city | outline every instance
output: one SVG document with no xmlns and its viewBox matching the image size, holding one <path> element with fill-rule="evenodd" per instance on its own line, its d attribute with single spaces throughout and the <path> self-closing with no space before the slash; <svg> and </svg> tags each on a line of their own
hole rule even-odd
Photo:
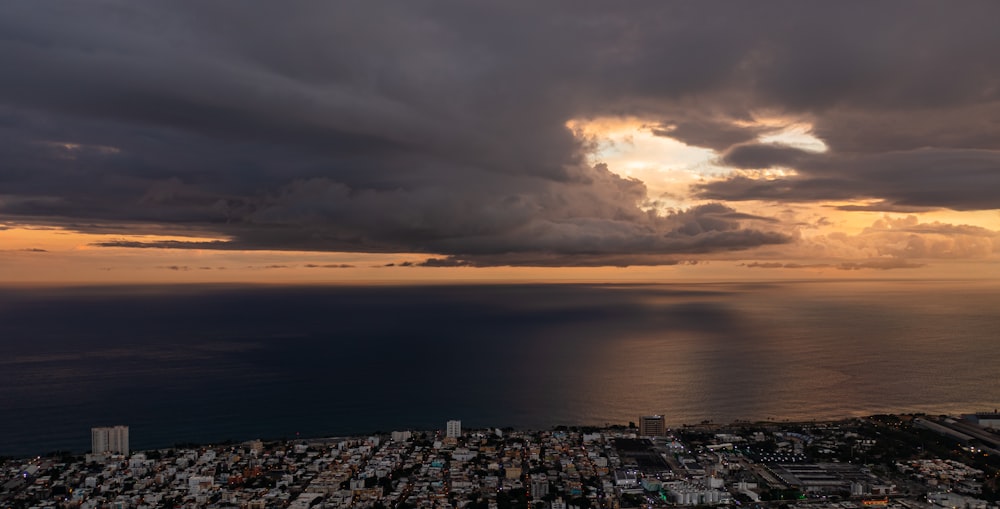
<svg viewBox="0 0 1000 509">
<path fill-rule="evenodd" d="M 1000 509 L 1000 64 L 1000 1 L 887 0 L 876 2 L 702 1 L 159 2 L 0 1 L 0 294 L 0 509 Z"/>
<path fill-rule="evenodd" d="M 557 427 L 543 432 L 504 428 L 464 429 L 460 420 L 448 420 L 443 430 L 378 433 L 366 436 L 242 442 L 218 445 L 184 446 L 137 452 L 130 451 L 128 426 L 93 428 L 91 452 L 83 456 L 61 453 L 3 462 L 0 501 L 7 508 L 149 509 L 158 507 L 267 509 L 272 508 L 447 509 L 609 509 L 687 506 L 786 507 L 793 504 L 816 509 L 850 509 L 877 506 L 905 509 L 997 507 L 1000 435 L 993 433 L 1000 421 L 996 412 L 956 417 L 918 415 L 883 415 L 829 422 L 736 422 L 722 426 L 708 421 L 669 430 L 662 415 L 640 416 L 637 423 L 604 427 Z"/>
</svg>

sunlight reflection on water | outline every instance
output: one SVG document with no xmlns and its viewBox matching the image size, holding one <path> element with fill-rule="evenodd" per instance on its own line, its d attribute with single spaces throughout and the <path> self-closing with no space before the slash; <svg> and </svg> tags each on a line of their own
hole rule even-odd
<svg viewBox="0 0 1000 509">
<path fill-rule="evenodd" d="M 933 283 L 823 283 L 624 286 L 547 285 L 379 288 L 300 288 L 182 289 L 137 296 L 126 291 L 24 299 L 0 291 L 0 338 L 7 353 L 0 376 L 0 404 L 6 417 L 0 425 L 0 455 L 42 452 L 59 448 L 85 451 L 91 425 L 129 423 L 136 448 L 169 445 L 175 442 L 354 433 L 407 428 L 438 428 L 448 418 L 460 418 L 469 426 L 547 427 L 558 424 L 624 423 L 650 413 L 663 413 L 671 424 L 742 419 L 816 419 L 905 411 L 952 413 L 995 408 L 1000 400 L 1000 384 L 993 368 L 1000 357 L 1000 294 L 996 287 Z"/>
</svg>

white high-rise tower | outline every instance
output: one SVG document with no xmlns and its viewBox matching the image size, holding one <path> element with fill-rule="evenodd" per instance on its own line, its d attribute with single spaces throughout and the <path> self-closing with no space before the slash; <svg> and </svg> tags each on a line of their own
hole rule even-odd
<svg viewBox="0 0 1000 509">
<path fill-rule="evenodd" d="M 449 420 L 446 424 L 446 437 L 451 438 L 458 438 L 462 436 L 461 421 L 459 420 Z"/>
<path fill-rule="evenodd" d="M 98 427 L 92 428 L 92 453 L 117 453 L 128 456 L 129 452 L 129 430 L 128 426 L 119 425 L 111 427 Z"/>
</svg>

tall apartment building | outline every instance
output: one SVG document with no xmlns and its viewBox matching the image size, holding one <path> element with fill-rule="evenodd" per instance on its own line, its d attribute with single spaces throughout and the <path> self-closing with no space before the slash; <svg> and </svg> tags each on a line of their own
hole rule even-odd
<svg viewBox="0 0 1000 509">
<path fill-rule="evenodd" d="M 461 437 L 462 433 L 461 422 L 460 420 L 449 420 L 446 424 L 446 438 L 457 438 Z"/>
<path fill-rule="evenodd" d="M 128 426 L 119 425 L 111 427 L 98 427 L 92 428 L 92 453 L 116 453 L 128 456 L 129 452 L 129 430 Z"/>
<path fill-rule="evenodd" d="M 531 476 L 530 487 L 530 492 L 533 499 L 540 500 L 549 493 L 549 482 L 546 474 L 534 474 Z"/>
<path fill-rule="evenodd" d="M 662 436 L 666 434 L 666 430 L 664 417 L 661 415 L 640 416 L 639 427 L 639 436 L 649 436 L 653 437 L 658 436 Z"/>
</svg>

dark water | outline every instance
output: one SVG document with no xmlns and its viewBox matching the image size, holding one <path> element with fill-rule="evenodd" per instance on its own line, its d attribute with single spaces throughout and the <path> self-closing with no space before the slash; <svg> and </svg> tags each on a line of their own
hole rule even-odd
<svg viewBox="0 0 1000 509">
<path fill-rule="evenodd" d="M 25 455 L 57 450 L 87 451 L 90 426 L 129 424 L 133 449 L 232 439 L 333 435 L 409 428 L 438 429 L 448 419 L 461 418 L 465 426 L 547 427 L 559 424 L 625 423 L 643 414 L 663 413 L 671 424 L 742 419 L 819 419 L 887 412 L 955 413 L 1000 407 L 1000 290 L 996 286 L 937 282 L 881 283 L 805 283 L 618 286 L 548 285 L 419 287 L 190 287 L 0 290 L 0 455 Z"/>
</svg>

